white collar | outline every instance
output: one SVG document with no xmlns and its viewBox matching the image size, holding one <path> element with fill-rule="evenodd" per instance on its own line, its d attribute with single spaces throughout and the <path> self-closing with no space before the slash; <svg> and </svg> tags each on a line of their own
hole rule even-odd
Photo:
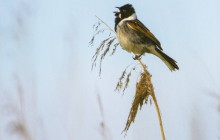
<svg viewBox="0 0 220 140">
<path fill-rule="evenodd" d="M 132 15 L 128 17 L 123 19 L 123 20 L 120 21 L 119 25 L 121 25 L 124 21 L 133 20 L 137 19 L 137 17 L 136 13 L 133 13 Z"/>
</svg>

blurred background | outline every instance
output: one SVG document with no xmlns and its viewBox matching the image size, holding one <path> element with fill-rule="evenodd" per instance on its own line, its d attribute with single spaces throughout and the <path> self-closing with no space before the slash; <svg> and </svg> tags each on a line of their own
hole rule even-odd
<svg viewBox="0 0 220 140">
<path fill-rule="evenodd" d="M 154 34 L 160 41 L 165 52 L 176 60 L 181 70 L 172 73 L 159 59 L 152 55 L 145 55 L 142 59 L 147 66 L 149 71 L 152 75 L 152 79 L 160 108 L 167 140 L 215 140 L 220 139 L 220 50 L 219 42 L 220 38 L 220 0 L 174 0 L 166 1 L 162 0 L 148 1 L 107 1 L 95 0 L 91 1 L 71 0 L 0 0 L 0 130 L 0 140 L 130 140 L 161 140 L 161 135 L 154 105 L 147 104 L 138 112 L 135 123 L 131 125 L 126 137 L 121 133 L 125 125 L 135 92 L 135 83 L 138 79 L 133 77 L 126 92 L 124 94 L 113 91 L 122 72 L 127 65 L 137 63 L 132 59 L 132 55 L 123 50 L 118 46 L 116 53 L 112 56 L 108 55 L 102 63 L 102 74 L 100 78 L 98 67 L 91 71 L 92 57 L 101 40 L 97 40 L 93 47 L 88 47 L 90 40 L 94 34 L 93 24 L 97 22 L 96 15 L 114 28 L 114 15 L 115 7 L 129 3 L 133 4 L 138 17 Z M 132 75 L 138 75 L 138 71 Z"/>
</svg>

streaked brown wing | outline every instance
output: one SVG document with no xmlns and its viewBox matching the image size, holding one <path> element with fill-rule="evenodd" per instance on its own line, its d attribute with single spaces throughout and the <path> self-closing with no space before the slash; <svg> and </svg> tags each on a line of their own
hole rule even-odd
<svg viewBox="0 0 220 140">
<path fill-rule="evenodd" d="M 151 33 L 149 29 L 145 27 L 145 25 L 138 20 L 130 20 L 132 21 L 128 21 L 126 22 L 128 26 L 134 30 L 136 30 L 136 31 L 144 33 L 146 36 L 148 38 L 154 42 L 158 47 L 159 49 L 163 50 L 160 43 L 156 37 Z"/>
</svg>

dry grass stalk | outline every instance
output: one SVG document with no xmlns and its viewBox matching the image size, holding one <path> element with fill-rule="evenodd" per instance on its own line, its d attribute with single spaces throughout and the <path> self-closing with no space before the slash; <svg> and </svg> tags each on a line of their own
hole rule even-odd
<svg viewBox="0 0 220 140">
<path fill-rule="evenodd" d="M 126 74 L 126 71 L 127 67 L 122 73 L 122 75 L 120 77 L 115 89 L 115 91 L 119 91 L 123 86 L 123 81 L 122 81 L 124 78 Z"/>
<path fill-rule="evenodd" d="M 99 75 L 101 75 L 101 70 L 102 62 L 107 54 L 111 49 L 112 46 L 113 48 L 111 54 L 112 56 L 115 53 L 116 49 L 119 44 L 118 42 L 115 42 L 116 38 L 115 35 L 111 35 L 111 32 L 114 32 L 115 34 L 114 30 L 113 30 L 103 21 L 98 17 L 96 16 L 99 20 L 99 22 L 98 23 L 93 25 L 94 30 L 95 28 L 95 33 L 89 43 L 89 46 L 93 46 L 94 44 L 95 39 L 99 34 L 104 32 L 105 31 L 107 30 L 105 29 L 100 29 L 101 23 L 102 23 L 108 27 L 109 30 L 110 28 L 110 34 L 109 32 L 108 38 L 104 39 L 100 44 L 92 58 L 92 70 L 96 65 L 98 57 L 100 57 L 99 68 Z"/>
<path fill-rule="evenodd" d="M 131 71 L 127 76 L 125 83 L 125 85 L 123 91 L 123 92 L 128 88 L 128 84 L 130 81 Z"/>
<path fill-rule="evenodd" d="M 116 50 L 118 45 L 119 45 L 119 43 L 115 43 L 114 46 L 114 48 L 111 54 L 112 56 L 114 54 Z"/>
<path fill-rule="evenodd" d="M 100 21 L 108 27 L 111 31 L 115 33 L 115 32 L 110 26 L 97 16 L 95 17 L 99 19 L 99 21 Z"/>
<path fill-rule="evenodd" d="M 158 103 L 155 95 L 153 85 L 151 81 L 151 76 L 147 69 L 146 65 L 142 63 L 142 62 L 139 58 L 138 61 L 142 67 L 143 72 L 141 72 L 139 81 L 136 84 L 136 92 L 128 118 L 125 129 L 124 128 L 123 132 L 127 132 L 132 122 L 134 122 L 139 107 L 141 110 L 142 105 L 148 101 L 148 97 L 151 96 L 155 105 L 158 117 L 162 138 L 162 140 L 165 140 L 165 136 L 163 128 L 161 116 Z M 106 38 L 108 39 L 103 40 L 99 47 L 97 48 L 94 56 L 93 57 L 92 69 L 96 64 L 96 61 L 99 55 L 99 54 L 103 49 L 106 46 L 105 52 L 101 54 L 100 63 L 100 69 L 99 74 L 101 74 L 101 64 L 103 60 L 113 43 L 116 38 L 113 36 L 109 35 L 110 37 Z M 120 77 L 116 87 L 115 90 L 120 91 L 123 87 L 123 92 L 126 90 L 130 81 L 132 70 L 136 70 L 134 66 L 131 71 L 128 74 L 126 73 L 128 66 L 122 73 L 121 77 Z M 96 16 L 102 23 L 106 25 L 109 29 L 115 33 L 106 23 Z M 113 45 L 115 46 L 112 52 L 112 54 L 114 54 L 117 46 L 120 44 L 116 43 Z M 93 44 L 95 37 L 98 33 L 96 33 L 92 38 L 90 42 Z M 100 24 L 98 24 L 98 28 L 96 25 L 96 31 L 99 32 L 98 29 Z"/>
<path fill-rule="evenodd" d="M 123 89 L 123 94 L 128 87 L 128 83 L 129 84 L 132 71 L 134 71 L 136 68 L 136 66 L 132 67 L 128 74 L 127 75 L 127 70 L 130 66 L 130 65 L 126 67 L 124 71 L 123 71 L 121 76 L 120 77 L 115 89 L 115 91 L 121 91 L 119 90 Z"/>
<path fill-rule="evenodd" d="M 151 76 L 149 72 L 147 70 L 146 64 L 145 66 L 139 58 L 138 60 L 142 67 L 144 71 L 145 74 L 146 72 L 146 86 L 148 87 L 149 93 L 153 99 L 153 101 L 155 105 L 158 117 L 159 125 L 160 125 L 160 129 L 162 137 L 162 140 L 165 140 L 165 135 L 162 122 L 162 119 L 158 103 L 156 97 L 154 90 L 153 85 L 151 81 Z"/>
<path fill-rule="evenodd" d="M 109 51 L 110 48 L 112 44 L 116 38 L 114 37 L 113 39 L 109 40 L 107 44 L 106 43 L 106 48 L 102 55 L 101 54 L 100 62 L 99 75 L 101 75 L 101 65 L 104 58 Z M 112 53 L 113 55 L 114 51 L 114 49 Z"/>
<path fill-rule="evenodd" d="M 142 72 L 140 76 L 140 80 L 136 83 L 136 92 L 135 97 L 133 101 L 127 121 L 126 126 L 124 130 L 124 132 L 127 132 L 132 122 L 136 121 L 135 120 L 136 115 L 139 107 L 141 108 L 143 104 L 143 103 L 147 101 L 150 94 L 151 90 L 146 84 L 147 78 L 147 74 L 144 72 Z"/>
</svg>

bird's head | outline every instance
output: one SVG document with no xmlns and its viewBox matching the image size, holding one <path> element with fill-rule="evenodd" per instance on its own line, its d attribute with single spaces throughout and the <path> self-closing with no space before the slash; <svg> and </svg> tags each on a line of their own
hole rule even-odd
<svg viewBox="0 0 220 140">
<path fill-rule="evenodd" d="M 135 11 L 132 5 L 130 4 L 126 4 L 126 5 L 119 7 L 115 7 L 119 9 L 119 12 L 115 12 L 115 16 L 121 18 L 122 19 L 127 18 L 136 13 L 135 12 Z"/>
</svg>

